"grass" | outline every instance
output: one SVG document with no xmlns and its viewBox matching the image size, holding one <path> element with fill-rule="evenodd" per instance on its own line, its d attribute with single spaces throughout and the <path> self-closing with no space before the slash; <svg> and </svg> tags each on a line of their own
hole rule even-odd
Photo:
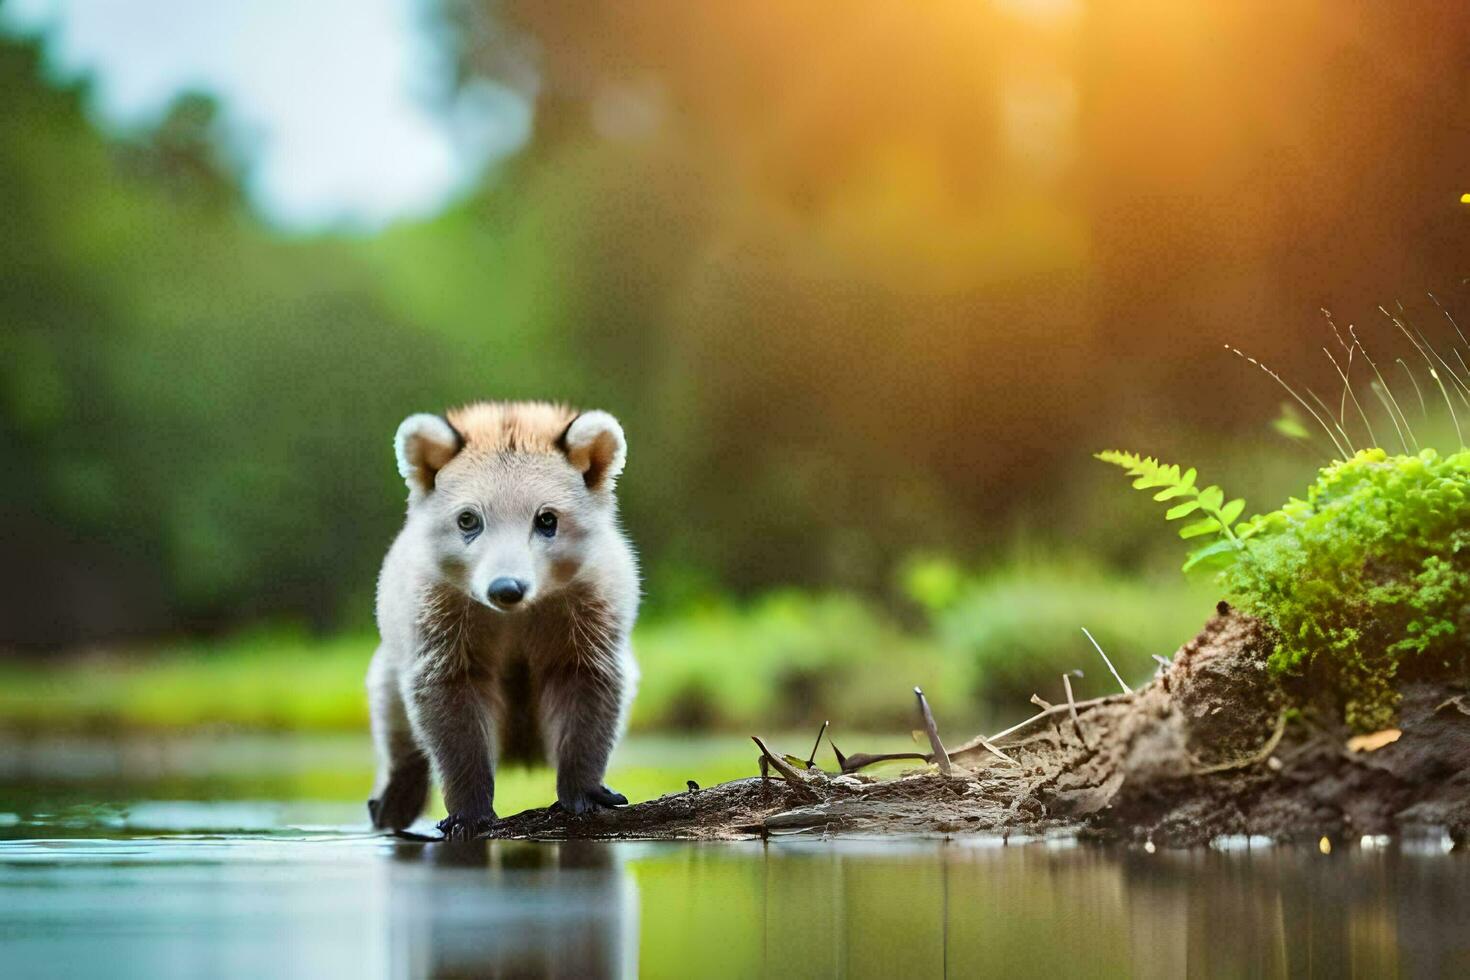
<svg viewBox="0 0 1470 980">
<path fill-rule="evenodd" d="M 120 651 L 69 658 L 55 664 L 11 660 L 0 666 L 0 725 L 13 730 L 166 730 L 235 727 L 262 730 L 330 731 L 360 729 L 366 726 L 363 675 L 376 640 L 369 634 L 319 638 L 292 632 L 253 632 L 221 641 L 175 644 L 148 651 Z"/>
<path fill-rule="evenodd" d="M 1114 683 L 1080 630 L 1086 625 L 1130 681 L 1150 673 L 1150 654 L 1171 652 L 1201 626 L 1215 598 L 1211 589 L 1173 578 L 1156 583 L 1125 581 L 1083 564 L 1020 564 L 978 576 L 931 562 L 909 575 L 892 608 L 852 594 L 777 593 L 746 603 L 719 601 L 639 626 L 633 642 L 644 675 L 630 721 L 633 731 L 718 731 L 805 730 L 828 718 L 841 730 L 907 732 L 914 724 L 912 687 L 923 686 L 943 728 L 967 732 L 999 717 L 1026 712 L 1030 693 L 1052 697 L 1062 670 L 1085 669 L 1079 689 L 1102 694 Z M 0 662 L 0 729 L 20 732 L 242 730 L 322 732 L 365 730 L 367 722 L 362 678 L 376 638 L 367 633 L 322 638 L 280 630 L 248 633 L 220 641 L 176 643 L 152 649 L 98 653 L 51 662 Z"/>
<path fill-rule="evenodd" d="M 937 643 L 971 668 L 970 696 L 993 716 L 1025 715 L 1033 692 L 1053 701 L 1062 700 L 1061 673 L 1081 669 L 1085 677 L 1072 681 L 1080 698 L 1115 692 L 1117 684 L 1081 629 L 1086 626 L 1129 684 L 1136 686 L 1155 672 L 1154 654 L 1168 656 L 1199 631 L 1219 595 L 1213 585 L 1174 574 L 1154 580 L 1123 579 L 1082 562 L 1026 564 L 972 578 L 931 611 L 931 631 Z"/>
<path fill-rule="evenodd" d="M 637 637 L 637 652 L 645 676 L 632 720 L 637 728 L 690 728 L 815 727 L 826 719 L 862 719 L 858 724 L 871 729 L 903 728 L 913 721 L 912 686 L 919 685 L 930 691 L 940 717 L 969 717 L 970 665 L 926 635 L 906 632 L 874 604 L 854 596 L 781 593 L 745 605 L 721 604 L 643 629 Z"/>
</svg>

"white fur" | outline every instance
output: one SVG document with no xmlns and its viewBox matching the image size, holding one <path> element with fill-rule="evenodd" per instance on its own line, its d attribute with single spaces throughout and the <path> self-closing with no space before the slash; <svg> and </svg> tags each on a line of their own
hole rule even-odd
<svg viewBox="0 0 1470 980">
<path fill-rule="evenodd" d="M 428 492 L 433 486 L 432 474 L 453 456 L 460 443 L 458 434 L 443 417 L 426 412 L 408 416 L 398 427 L 395 437 L 395 449 L 398 471 L 412 491 Z"/>
<path fill-rule="evenodd" d="M 390 549 L 379 578 L 377 618 L 382 640 L 367 681 L 379 769 L 370 809 L 376 826 L 400 829 L 415 820 L 424 807 L 433 768 L 452 819 L 445 832 L 463 835 L 493 815 L 493 772 L 501 750 L 497 735 L 527 723 L 541 734 L 546 757 L 557 766 L 557 799 L 572 814 L 608 803 L 610 793 L 603 787 L 608 757 L 623 731 L 638 675 L 628 638 L 637 614 L 639 591 L 636 558 L 617 521 L 617 501 L 610 484 L 626 462 L 622 427 L 606 412 L 589 412 L 567 426 L 564 457 L 543 431 L 541 449 L 482 453 L 453 464 L 461 442 L 454 426 L 436 415 L 414 415 L 401 424 L 395 441 L 399 467 L 412 491 L 405 526 Z M 488 600 L 488 583 L 504 574 L 527 582 L 526 596 L 514 611 L 499 610 Z M 510 704 L 506 672 L 529 667 L 534 705 Z M 563 529 L 550 538 L 532 533 L 534 518 L 548 503 L 555 507 Z M 472 506 L 483 518 L 482 530 L 469 539 L 457 527 L 458 514 Z"/>
<path fill-rule="evenodd" d="M 587 411 L 576 418 L 568 429 L 565 439 L 568 459 L 576 469 L 589 477 L 589 485 L 610 487 L 623 470 L 626 460 L 626 440 L 621 426 L 615 418 L 604 410 Z"/>
</svg>

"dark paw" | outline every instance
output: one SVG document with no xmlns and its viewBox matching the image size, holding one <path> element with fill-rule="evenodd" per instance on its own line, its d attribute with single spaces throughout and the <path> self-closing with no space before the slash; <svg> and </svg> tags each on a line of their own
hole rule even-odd
<svg viewBox="0 0 1470 980">
<path fill-rule="evenodd" d="M 552 805 L 553 809 L 563 810 L 575 816 L 579 816 L 597 809 L 628 805 L 628 799 L 622 794 L 612 790 L 605 786 L 599 786 L 589 790 L 577 791 L 565 796 Z"/>
<path fill-rule="evenodd" d="M 479 835 L 490 830 L 497 818 L 493 812 L 489 815 L 476 817 L 458 814 L 451 814 L 436 825 L 447 841 L 467 841 L 476 839 Z"/>
<path fill-rule="evenodd" d="M 380 795 L 368 801 L 368 809 L 373 826 L 378 829 L 401 830 L 412 824 L 424 809 L 428 790 L 428 772 L 426 766 L 406 766 L 394 771 Z"/>
<path fill-rule="evenodd" d="M 604 785 L 597 788 L 591 794 L 596 801 L 602 805 L 610 807 L 617 806 L 626 806 L 629 802 L 626 796 L 609 788 Z"/>
</svg>

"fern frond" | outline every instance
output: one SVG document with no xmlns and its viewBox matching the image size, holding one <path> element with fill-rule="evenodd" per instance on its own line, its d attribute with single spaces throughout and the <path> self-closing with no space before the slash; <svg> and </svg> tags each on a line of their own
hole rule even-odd
<svg viewBox="0 0 1470 980">
<path fill-rule="evenodd" d="M 1202 488 L 1196 485 L 1197 471 L 1192 467 L 1182 473 L 1177 465 L 1163 463 L 1155 458 L 1122 451 L 1110 450 L 1095 454 L 1095 458 L 1124 469 L 1133 478 L 1133 488 L 1141 490 L 1156 490 L 1153 499 L 1162 502 L 1178 500 L 1166 512 L 1165 519 L 1171 521 L 1194 515 L 1198 518 L 1178 531 L 1181 538 L 1188 539 L 1209 536 L 1213 538 L 1191 552 L 1184 566 L 1185 572 L 1207 562 L 1217 565 L 1228 564 L 1245 551 L 1244 539 L 1251 531 L 1249 522 L 1235 525 L 1245 507 L 1245 501 L 1239 498 L 1228 500 L 1220 486 L 1210 485 Z"/>
</svg>

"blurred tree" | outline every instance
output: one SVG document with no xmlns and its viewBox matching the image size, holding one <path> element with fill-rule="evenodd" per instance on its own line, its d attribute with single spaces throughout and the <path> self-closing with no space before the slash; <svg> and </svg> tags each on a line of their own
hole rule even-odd
<svg viewBox="0 0 1470 980">
<path fill-rule="evenodd" d="M 238 189 L 251 164 L 229 137 L 227 108 L 187 95 L 150 130 L 107 139 L 87 124 L 84 90 L 48 87 L 33 46 L 0 40 L 0 447 L 11 473 L 0 488 L 0 529 L 11 557 L 0 597 L 0 645 L 61 645 L 131 632 L 212 628 L 283 615 L 324 626 L 365 620 L 375 568 L 402 507 L 388 440 L 402 415 L 478 397 L 553 397 L 615 411 L 631 436 L 624 514 L 646 558 L 650 612 L 680 597 L 819 582 L 890 594 L 901 557 L 918 552 L 990 555 L 1021 527 L 1126 561 L 1139 558 L 1126 501 L 1091 498 L 1090 450 L 1121 443 L 1204 464 L 1275 415 L 1279 392 L 1218 352 L 1225 341 L 1252 347 L 1293 378 L 1321 379 L 1317 306 L 1348 312 L 1460 281 L 1470 239 L 1458 170 L 1470 149 L 1466 14 L 1416 0 L 1407 12 L 1297 0 L 1266 16 L 1208 5 L 927 3 L 922 11 L 885 3 L 441 0 L 438 35 L 461 87 L 490 76 L 535 99 L 535 135 L 525 150 L 442 214 L 366 236 L 279 237 L 245 210 Z"/>
<path fill-rule="evenodd" d="M 323 625 L 339 621 L 346 602 L 361 610 L 399 507 L 387 441 L 404 406 L 429 402 L 434 385 L 422 366 L 451 360 L 442 343 L 387 312 L 369 269 L 338 242 L 279 242 L 242 212 L 233 177 L 211 141 L 213 110 L 208 102 L 186 97 L 153 132 L 113 148 L 86 124 L 78 89 L 53 90 L 42 83 L 34 50 L 0 41 L 5 110 L 0 116 L 0 213 L 7 215 L 0 239 L 3 394 L 0 446 L 10 474 L 4 482 L 0 528 L 9 547 L 0 598 L 0 644 L 52 646 L 139 632 L 205 628 L 260 616 L 294 615 Z"/>
<path fill-rule="evenodd" d="M 1470 226 L 1453 202 L 1470 135 L 1462 51 L 1470 18 L 1421 0 L 1406 10 L 1346 10 L 1322 0 L 1296 1 L 1267 16 L 1208 5 L 930 3 L 922 13 L 878 2 L 703 5 L 651 0 L 622 3 L 444 0 L 463 80 L 490 75 L 535 95 L 538 133 L 517 166 L 559 192 L 593 178 L 601 189 L 575 215 L 586 269 L 578 278 L 604 336 L 641 352 L 635 408 L 649 433 L 685 454 L 677 486 L 629 482 L 634 515 L 697 511 L 720 517 L 649 529 L 660 550 L 690 565 L 716 563 L 739 588 L 781 577 L 883 587 L 895 554 L 932 545 L 983 550 L 1023 511 L 1107 541 L 1092 513 L 1048 514 L 1077 446 L 1116 441 L 1121 417 L 1148 428 L 1150 446 L 1189 450 L 1265 423 L 1279 393 L 1222 351 L 1226 341 L 1248 346 L 1297 379 L 1333 378 L 1321 355 L 1320 305 L 1370 312 L 1375 304 L 1460 281 Z M 486 205 L 522 214 L 545 207 L 534 193 Z M 1392 70 L 1375 52 L 1375 38 L 1393 37 Z"/>
<path fill-rule="evenodd" d="M 238 167 L 225 159 L 224 148 L 226 139 L 218 124 L 219 107 L 213 97 L 203 93 L 186 93 L 176 98 L 165 116 L 156 127 L 135 140 L 120 143 L 117 150 L 122 172 L 143 181 L 153 183 L 177 195 L 191 197 L 218 207 L 240 205 Z"/>
</svg>

